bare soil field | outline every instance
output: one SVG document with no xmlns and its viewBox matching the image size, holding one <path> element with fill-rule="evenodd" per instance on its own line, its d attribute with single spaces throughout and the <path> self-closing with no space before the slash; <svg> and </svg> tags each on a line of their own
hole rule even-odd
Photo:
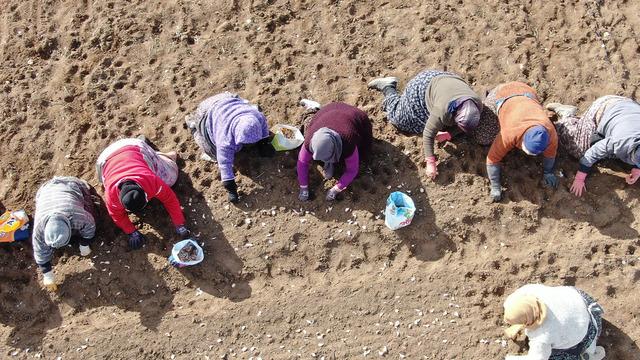
<svg viewBox="0 0 640 360">
<path fill-rule="evenodd" d="M 94 165 L 101 150 L 119 138 L 143 134 L 162 151 L 178 150 L 181 173 L 175 190 L 184 207 L 188 224 L 204 244 L 206 258 L 199 267 L 175 269 L 165 260 L 176 238 L 166 212 L 157 205 L 144 214 L 142 230 L 150 240 L 143 250 L 129 252 L 125 236 L 102 210 L 91 258 L 80 257 L 76 246 L 57 252 L 54 266 L 61 288 L 53 295 L 42 289 L 29 244 L 0 246 L 0 358 L 23 359 L 292 359 L 406 358 L 411 359 L 502 359 L 506 354 L 526 351 L 526 344 L 504 340 L 501 305 L 508 294 L 525 283 L 578 286 L 597 298 L 607 313 L 602 339 L 608 359 L 640 360 L 640 311 L 639 190 L 623 181 L 629 169 L 614 161 L 602 163 L 587 182 L 587 195 L 577 199 L 568 192 L 578 161 L 561 154 L 557 168 L 564 176 L 557 191 L 543 187 L 541 161 L 515 152 L 505 160 L 506 200 L 490 204 L 484 163 L 487 150 L 462 137 L 438 147 L 440 177 L 434 182 L 424 176 L 421 138 L 399 134 L 385 121 L 380 94 L 367 89 L 366 82 L 380 75 L 398 76 L 402 86 L 423 68 L 438 68 L 460 73 L 479 94 L 502 82 L 521 79 L 536 88 L 545 102 L 558 101 L 578 105 L 581 112 L 600 95 L 617 94 L 638 98 L 640 82 L 640 2 L 631 0 L 512 0 L 428 1 L 362 0 L 154 1 L 4 0 L 0 7 L 0 136 L 4 139 L 0 165 L 0 201 L 3 208 L 33 210 L 36 188 L 53 175 L 73 175 L 87 180 L 101 193 Z M 297 201 L 296 152 L 282 153 L 266 161 L 247 151 L 236 160 L 242 203 L 229 206 L 216 165 L 202 160 L 183 120 L 202 99 L 228 89 L 260 105 L 271 123 L 300 124 L 300 98 L 351 103 L 367 111 L 374 123 L 374 154 L 340 202 L 326 203 L 319 171 L 310 174 L 316 198 L 307 204 Z M 395 232 L 386 229 L 381 211 L 390 192 L 398 189 L 411 194 L 419 211 L 412 225 Z"/>
</svg>

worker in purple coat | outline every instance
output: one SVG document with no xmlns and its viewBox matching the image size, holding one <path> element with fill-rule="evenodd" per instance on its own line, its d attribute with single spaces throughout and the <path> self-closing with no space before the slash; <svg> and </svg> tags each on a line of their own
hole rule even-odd
<svg viewBox="0 0 640 360">
<path fill-rule="evenodd" d="M 321 108 L 312 118 L 305 132 L 305 141 L 299 153 L 297 167 L 300 188 L 299 197 L 300 201 L 307 201 L 309 197 L 308 176 L 309 168 L 313 160 L 324 162 L 324 179 L 333 178 L 335 166 L 340 162 L 345 162 L 345 171 L 336 184 L 327 193 L 326 200 L 331 201 L 351 183 L 358 174 L 360 159 L 369 157 L 373 139 L 371 123 L 366 113 L 353 106 L 343 103 L 331 103 Z"/>
<path fill-rule="evenodd" d="M 266 157 L 273 156 L 275 151 L 270 142 L 268 125 L 266 117 L 261 113 L 257 106 L 233 93 L 225 92 L 208 98 L 201 102 L 195 112 L 186 118 L 186 122 L 192 133 L 196 142 L 204 153 L 203 158 L 207 160 L 217 162 L 223 186 L 227 190 L 229 202 L 235 203 L 239 201 L 233 166 L 235 154 L 246 145 L 257 144 L 259 155 Z"/>
</svg>

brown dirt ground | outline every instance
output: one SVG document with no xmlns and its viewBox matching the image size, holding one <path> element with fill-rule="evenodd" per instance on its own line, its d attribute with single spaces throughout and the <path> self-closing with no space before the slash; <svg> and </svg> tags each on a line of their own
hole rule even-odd
<svg viewBox="0 0 640 360">
<path fill-rule="evenodd" d="M 98 185 L 93 165 L 100 151 L 116 138 L 144 134 L 162 150 L 178 150 L 182 173 L 175 189 L 184 206 L 189 224 L 205 243 L 207 257 L 200 267 L 176 270 L 165 259 L 174 240 L 166 213 L 158 207 L 145 216 L 144 231 L 151 240 L 143 251 L 127 252 L 125 236 L 102 214 L 92 259 L 80 258 L 75 247 L 58 253 L 57 278 L 64 281 L 58 294 L 50 295 L 41 288 L 28 246 L 0 246 L 0 358 L 126 359 L 143 358 L 309 358 L 340 359 L 377 356 L 386 345 L 389 358 L 460 359 L 498 359 L 526 348 L 525 344 L 502 343 L 501 305 L 506 295 L 524 283 L 576 284 L 596 297 L 607 311 L 605 333 L 601 341 L 611 359 L 640 359 L 638 225 L 638 190 L 622 181 L 626 168 L 615 162 L 604 163 L 587 183 L 588 195 L 577 200 L 568 191 L 577 161 L 562 156 L 557 167 L 567 176 L 557 191 L 542 188 L 540 160 L 513 153 L 506 161 L 506 200 L 490 205 L 483 161 L 487 150 L 461 138 L 438 149 L 441 176 L 436 182 L 426 181 L 422 169 L 419 138 L 400 135 L 384 122 L 380 94 L 366 90 L 366 82 L 377 75 L 397 75 L 402 85 L 422 68 L 442 68 L 462 73 L 479 93 L 509 79 L 527 81 L 537 89 L 543 99 L 577 104 L 582 112 L 598 96 L 615 93 L 637 98 L 640 81 L 640 2 L 624 0 L 402 1 L 325 0 L 317 1 L 100 1 L 4 0 L 0 9 L 0 135 L 5 139 L 0 164 L 0 200 L 6 208 L 32 210 L 37 185 L 54 175 L 76 175 Z M 328 204 L 321 197 L 307 204 L 298 203 L 293 152 L 263 162 L 250 153 L 238 158 L 239 182 L 244 195 L 241 205 L 228 207 L 215 165 L 203 162 L 182 120 L 204 97 L 229 89 L 261 105 L 271 123 L 299 123 L 298 99 L 306 96 L 324 103 L 340 99 L 366 109 L 375 123 L 374 157 L 340 203 Z M 410 191 L 420 210 L 412 226 L 396 232 L 387 230 L 379 216 L 390 190 Z M 320 195 L 324 185 L 316 172 L 312 185 Z"/>
</svg>

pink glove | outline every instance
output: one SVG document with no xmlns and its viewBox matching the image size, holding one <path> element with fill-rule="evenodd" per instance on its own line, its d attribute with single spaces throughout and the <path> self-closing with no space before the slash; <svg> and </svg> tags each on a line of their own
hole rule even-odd
<svg viewBox="0 0 640 360">
<path fill-rule="evenodd" d="M 450 141 L 452 138 L 451 134 L 448 132 L 438 132 L 435 138 L 435 140 L 439 143 L 447 141 Z"/>
<path fill-rule="evenodd" d="M 630 171 L 632 172 L 626 177 L 626 183 L 632 185 L 636 183 L 636 182 L 640 177 L 640 169 L 636 168 L 634 168 Z"/>
<path fill-rule="evenodd" d="M 573 183 L 570 189 L 571 193 L 579 197 L 582 196 L 582 195 L 585 190 L 585 180 L 588 174 L 580 171 L 578 171 L 575 176 L 574 182 Z"/>
<path fill-rule="evenodd" d="M 426 172 L 427 176 L 433 180 L 438 174 L 436 163 L 436 159 L 435 156 L 431 156 L 426 158 Z"/>
</svg>

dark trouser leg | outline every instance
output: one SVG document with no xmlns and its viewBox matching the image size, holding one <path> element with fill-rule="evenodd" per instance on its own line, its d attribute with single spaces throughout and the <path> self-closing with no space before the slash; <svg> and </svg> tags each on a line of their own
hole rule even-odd
<svg viewBox="0 0 640 360">
<path fill-rule="evenodd" d="M 595 123 L 584 118 L 580 118 L 573 116 L 561 118 L 555 123 L 559 141 L 563 148 L 572 156 L 577 159 L 581 158 L 590 146 L 591 137 L 595 133 L 596 129 Z"/>
<path fill-rule="evenodd" d="M 383 96 L 384 94 L 386 100 L 387 96 L 397 95 L 398 94 L 397 89 L 393 86 L 387 86 L 382 90 Z"/>
<path fill-rule="evenodd" d="M 206 118 L 202 118 L 193 124 L 195 125 L 190 128 L 192 132 L 193 138 L 205 155 L 207 155 L 212 161 L 216 161 L 216 148 L 212 141 L 208 137 L 206 130 Z"/>
<path fill-rule="evenodd" d="M 404 96 L 398 94 L 397 90 L 393 87 L 387 87 L 383 89 L 384 98 L 382 106 L 383 110 L 387 113 L 387 118 L 389 122 L 401 131 L 410 132 L 420 132 L 415 129 L 415 121 L 410 101 Z"/>
</svg>

